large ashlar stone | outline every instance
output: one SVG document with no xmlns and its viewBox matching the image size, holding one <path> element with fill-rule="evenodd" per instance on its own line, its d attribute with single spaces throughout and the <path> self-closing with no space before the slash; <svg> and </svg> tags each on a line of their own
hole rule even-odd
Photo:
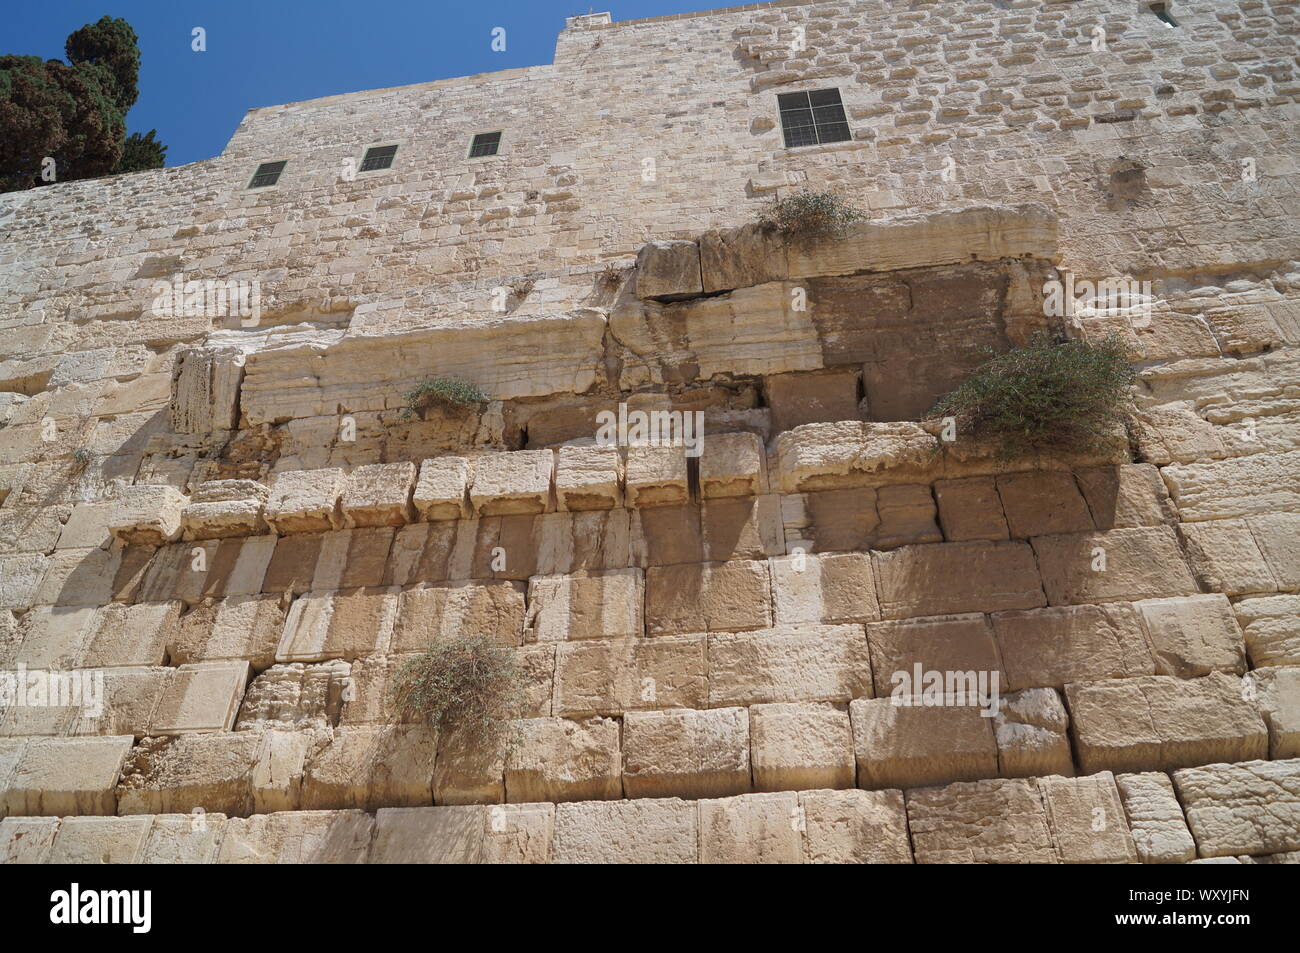
<svg viewBox="0 0 1300 953">
<path fill-rule="evenodd" d="M 826 702 L 845 703 L 852 699 L 872 696 L 872 681 L 868 647 L 861 625 L 781 627 L 757 632 L 709 635 L 708 640 L 709 707 L 786 702 Z"/>
<path fill-rule="evenodd" d="M 949 543 L 907 546 L 888 552 L 871 554 L 884 618 L 893 619 L 967 612 L 1033 608 L 1047 604 L 1033 554 L 1027 543 L 1010 541 Z"/>
<path fill-rule="evenodd" d="M 297 599 L 290 608 L 276 653 L 277 662 L 316 662 L 336 658 L 352 659 L 383 652 L 390 643 L 398 610 L 397 588 L 380 588 L 311 592 Z"/>
<path fill-rule="evenodd" d="M 1174 464 L 1163 468 L 1161 472 L 1182 519 L 1189 522 L 1227 518 L 1245 515 L 1300 511 L 1300 449 L 1282 453 L 1260 453 L 1206 463 Z"/>
<path fill-rule="evenodd" d="M 1144 600 L 1135 604 L 1148 636 L 1155 665 L 1155 674 L 1191 678 L 1218 671 L 1240 674 L 1246 670 L 1245 646 L 1229 601 L 1221 593 L 1180 598 Z"/>
<path fill-rule="evenodd" d="M 217 861 L 221 864 L 357 864 L 366 862 L 376 820 L 362 811 L 344 810 L 340 811 L 300 811 L 260 814 L 246 818 L 233 817 L 226 820 Z"/>
<path fill-rule="evenodd" d="M 264 750 L 262 732 L 220 732 L 191 734 L 161 738 L 145 738 L 128 753 L 121 770 L 121 780 L 116 789 L 118 814 L 194 813 L 195 809 L 232 815 L 246 815 L 254 809 L 253 776 Z"/>
<path fill-rule="evenodd" d="M 344 473 L 336 467 L 318 470 L 281 472 L 276 479 L 264 512 L 267 521 L 277 533 L 318 532 L 341 528 L 342 518 L 339 509 L 339 501 L 344 485 Z"/>
<path fill-rule="evenodd" d="M 551 509 L 551 494 L 554 466 L 554 453 L 549 450 L 525 450 L 506 453 L 488 454 L 476 459 L 473 483 L 469 490 L 472 507 L 479 516 L 542 513 Z"/>
<path fill-rule="evenodd" d="M 805 863 L 912 863 L 912 851 L 907 829 L 907 818 L 903 794 L 900 790 L 865 791 L 856 790 L 801 791 L 798 801 L 802 812 L 804 857 Z"/>
<path fill-rule="evenodd" d="M 856 421 L 839 421 L 803 425 L 777 435 L 775 443 L 775 466 L 772 472 L 772 485 L 785 493 L 896 483 L 920 483 L 928 481 L 939 447 L 937 439 L 913 422 L 875 423 Z"/>
<path fill-rule="evenodd" d="M 1268 667 L 1254 670 L 1246 677 L 1255 683 L 1259 709 L 1268 727 L 1270 758 L 1275 760 L 1300 757 L 1300 667 Z"/>
<path fill-rule="evenodd" d="M 851 788 L 855 784 L 855 768 L 852 731 L 848 712 L 827 704 L 778 704 L 753 705 L 750 709 L 751 757 L 755 789 L 759 791 L 784 791 Z"/>
<path fill-rule="evenodd" d="M 772 578 L 775 619 L 776 625 L 853 623 L 879 620 L 880 614 L 870 556 L 866 553 L 845 553 L 810 555 L 800 553 L 792 556 L 773 557 L 769 562 Z"/>
<path fill-rule="evenodd" d="M 247 659 L 255 670 L 263 670 L 272 664 L 285 616 L 279 597 L 258 595 L 238 595 L 219 600 L 206 600 L 193 608 L 167 629 L 166 651 L 172 664 L 179 665 L 193 662 Z"/>
<path fill-rule="evenodd" d="M 581 445 L 566 445 L 556 451 L 555 483 L 558 508 L 563 511 L 603 510 L 621 506 L 623 502 L 623 462 L 620 450 L 617 446 Z"/>
<path fill-rule="evenodd" d="M 794 792 L 746 794 L 733 797 L 698 801 L 699 823 L 699 862 L 709 864 L 799 864 L 803 862 L 802 827 L 798 795 Z"/>
<path fill-rule="evenodd" d="M 643 634 L 644 573 L 638 569 L 621 569 L 598 572 L 581 572 L 569 575 L 535 576 L 529 580 L 528 609 L 524 624 L 524 641 L 561 641 L 604 638 L 611 639 L 640 638 Z"/>
<path fill-rule="evenodd" d="M 141 862 L 144 846 L 154 818 L 138 816 L 134 817 L 66 817 L 59 825 L 58 832 L 45 863 L 57 864 L 129 864 Z"/>
<path fill-rule="evenodd" d="M 236 729 L 322 729 L 338 725 L 344 696 L 347 692 L 352 666 L 341 659 L 314 665 L 299 663 L 273 665 L 253 679 L 246 692 L 237 718 Z"/>
<path fill-rule="evenodd" d="M 341 496 L 342 516 L 347 527 L 358 527 L 402 526 L 413 519 L 411 496 L 417 473 L 415 464 L 408 462 L 397 463 L 363 465 L 352 471 L 345 480 Z"/>
<path fill-rule="evenodd" d="M 1151 676 L 1081 684 L 1068 684 L 1065 689 L 1073 722 L 1075 745 L 1083 771 L 1090 773 L 1102 770 L 1127 771 L 1174 768 L 1220 761 L 1236 762 L 1266 756 L 1268 744 L 1267 730 L 1254 701 L 1246 699 L 1241 678 L 1216 672 L 1197 679 L 1183 680 L 1166 676 Z"/>
<path fill-rule="evenodd" d="M 995 479 L 1011 538 L 1026 538 L 1040 535 L 1091 531 L 1094 527 L 1089 509 L 1075 482 L 1073 475 L 1068 471 L 1032 471 L 1000 475 Z"/>
<path fill-rule="evenodd" d="M 45 863 L 60 825 L 59 818 L 9 817 L 0 820 L 0 864 L 36 864 Z"/>
<path fill-rule="evenodd" d="M 1185 561 L 1173 530 L 1166 526 L 1111 530 L 1107 532 L 1041 536 L 1031 540 L 1050 605 L 1063 605 L 1137 600 L 1166 596 L 1194 595 L 1199 591 Z"/>
<path fill-rule="evenodd" d="M 710 434 L 704 441 L 700 461 L 700 488 L 704 498 L 717 498 L 761 495 L 767 491 L 765 456 L 760 438 L 751 432 Z"/>
<path fill-rule="evenodd" d="M 221 661 L 186 664 L 176 669 L 151 719 L 150 734 L 159 736 L 184 734 L 191 732 L 227 731 L 232 728 L 247 685 L 251 678 L 251 669 L 247 661 Z"/>
<path fill-rule="evenodd" d="M 1155 668 L 1140 620 L 1132 607 L 1122 602 L 1101 606 L 1071 606 L 993 613 L 990 618 L 1006 676 L 1005 689 L 1016 690 L 1033 687 L 1063 688 L 1068 682 L 1080 682 L 1154 674 Z"/>
<path fill-rule="evenodd" d="M 1077 778 L 1043 777 L 1037 781 L 1047 813 L 1048 822 L 1061 863 L 1137 863 L 1138 857 L 1113 776 L 1109 771 L 1090 776 Z"/>
<path fill-rule="evenodd" d="M 1276 596 L 1244 599 L 1233 605 L 1234 612 L 1241 627 L 1246 647 L 1252 666 L 1257 667 L 1272 665 L 1300 665 L 1300 595 L 1280 595 Z"/>
<path fill-rule="evenodd" d="M 785 545 L 781 514 L 781 500 L 777 494 L 706 500 L 700 508 L 701 543 L 705 561 L 733 560 L 751 558 L 764 558 L 785 553 Z M 638 515 L 642 517 L 642 526 L 646 524 L 645 514 L 654 511 L 644 511 Z"/>
<path fill-rule="evenodd" d="M 498 730 L 481 732 L 477 734 L 453 730 L 443 731 L 439 736 L 437 756 L 433 771 L 433 799 L 435 803 L 451 805 L 497 803 L 505 801 L 505 768 L 513 730 L 503 724 Z"/>
<path fill-rule="evenodd" d="M 381 807 L 418 806 L 432 804 L 432 778 L 437 750 L 437 735 L 430 727 L 420 725 L 342 727 L 335 729 L 330 741 L 310 756 L 302 776 L 301 804 L 304 809 L 358 809 L 374 811 Z"/>
<path fill-rule="evenodd" d="M 417 587 L 402 591 L 390 649 L 397 653 L 424 651 L 433 641 L 454 638 L 464 632 L 490 637 L 501 646 L 518 646 L 522 641 L 525 616 L 524 585 L 516 582 L 501 580 Z"/>
<path fill-rule="evenodd" d="M 1204 588 L 1229 595 L 1277 592 L 1278 585 L 1248 521 L 1243 518 L 1180 524 L 1178 530 L 1185 543 L 1189 564 Z"/>
<path fill-rule="evenodd" d="M 776 231 L 752 224 L 737 228 L 708 231 L 700 237 L 699 252 L 704 291 L 708 293 L 746 287 L 783 279 L 788 271 L 785 240 Z"/>
<path fill-rule="evenodd" d="M 84 652 L 88 634 L 95 620 L 96 608 L 86 607 L 38 607 L 22 615 L 15 634 L 20 642 L 13 659 L 31 669 L 72 669 Z"/>
<path fill-rule="evenodd" d="M 571 718 L 598 715 L 616 716 L 632 710 L 676 707 L 700 709 L 708 705 L 708 665 L 705 635 L 636 638 L 575 642 L 558 645 L 555 657 L 554 714 Z"/>
<path fill-rule="evenodd" d="M 879 524 L 872 545 L 873 549 L 891 549 L 902 545 L 918 543 L 940 542 L 944 539 L 936 522 L 936 506 L 930 487 L 926 485 L 892 485 L 879 488 L 876 494 L 876 505 Z"/>
<path fill-rule="evenodd" d="M 263 484 L 252 480 L 233 479 L 202 482 L 196 489 L 181 514 L 183 537 L 187 540 L 202 540 L 259 535 L 268 532 L 268 526 L 263 517 L 263 512 L 270 493 Z"/>
<path fill-rule="evenodd" d="M 452 456 L 423 460 L 420 466 L 419 475 L 412 494 L 412 501 L 421 518 L 428 521 L 467 519 L 472 515 L 467 498 L 468 488 L 473 478 L 473 464 L 465 458 Z"/>
<path fill-rule="evenodd" d="M 561 864 L 697 863 L 698 858 L 698 812 L 696 803 L 675 798 L 565 803 L 555 806 L 553 862 Z"/>
<path fill-rule="evenodd" d="M 1254 761 L 1242 764 L 1216 764 L 1173 771 L 1172 779 L 1201 857 L 1269 854 L 1300 849 L 1300 758 L 1281 761 Z"/>
<path fill-rule="evenodd" d="M 708 710 L 633 711 L 625 714 L 623 726 L 623 789 L 628 797 L 720 797 L 749 792 L 751 787 L 749 724 L 748 710 L 742 708 L 716 708 Z"/>
<path fill-rule="evenodd" d="M 626 502 L 629 507 L 647 507 L 686 504 L 689 500 L 688 464 L 684 446 L 674 445 L 633 444 L 627 447 L 625 470 Z"/>
<path fill-rule="evenodd" d="M 181 532 L 181 513 L 189 499 L 172 486 L 135 485 L 121 488 L 118 492 L 108 527 L 112 535 L 126 544 L 161 545 L 179 539 Z"/>
<path fill-rule="evenodd" d="M 964 685 L 968 680 L 972 691 L 981 679 L 986 691 L 994 690 L 993 678 L 996 674 L 998 688 L 1006 683 L 991 628 L 985 615 L 973 613 L 960 615 L 867 624 L 867 634 L 876 696 L 885 697 L 894 694 L 921 694 L 925 685 L 917 684 L 916 667 L 923 673 L 934 671 L 960 676 Z M 956 689 L 951 681 L 943 691 L 951 692 Z"/>
<path fill-rule="evenodd" d="M 1159 771 L 1117 775 L 1116 781 L 1139 860 L 1144 863 L 1187 863 L 1196 857 L 1196 846 L 1168 775 Z"/>
<path fill-rule="evenodd" d="M 955 696 L 944 696 L 944 704 L 929 706 L 918 704 L 919 699 L 912 699 L 913 704 L 897 704 L 894 698 L 858 699 L 850 704 L 859 785 L 866 788 L 915 787 L 996 776 L 999 772 L 992 718 L 983 717 L 981 708 L 970 704 L 959 704 Z"/>
<path fill-rule="evenodd" d="M 765 402 L 771 412 L 771 433 L 779 433 L 806 423 L 828 422 L 859 419 L 859 371 L 855 369 L 838 369 L 830 372 L 800 372 L 767 376 L 763 382 Z"/>
<path fill-rule="evenodd" d="M 0 779 L 4 780 L 0 793 L 0 813 L 10 816 L 111 815 L 118 812 L 117 782 L 135 739 L 131 735 L 80 739 L 42 738 L 8 743 L 9 752 L 0 747 Z M 12 760 L 15 766 L 6 775 L 4 764 Z"/>
<path fill-rule="evenodd" d="M 765 561 L 737 561 L 651 567 L 646 570 L 646 634 L 651 635 L 750 630 L 771 626 L 771 599 L 768 569 Z"/>
<path fill-rule="evenodd" d="M 1074 477 L 1086 500 L 1093 522 L 1097 528 L 1102 530 L 1166 524 L 1173 521 L 1173 509 L 1158 469 L 1150 464 L 1133 464 L 1110 467 L 1085 468 L 1074 471 Z"/>
<path fill-rule="evenodd" d="M 1039 777 L 1051 775 L 1073 776 L 1074 771 L 1068 732 L 1069 719 L 1059 694 L 1051 688 L 1032 688 L 1000 696 L 998 713 L 994 720 L 994 730 L 998 753 L 999 773 L 1006 777 Z"/>
<path fill-rule="evenodd" d="M 320 548 L 313 574 L 311 588 L 316 590 L 382 586 L 384 582 L 387 570 L 387 561 L 395 534 L 392 527 L 373 527 L 329 532 L 320 537 Z"/>
<path fill-rule="evenodd" d="M 512 803 L 615 800 L 623 796 L 619 723 L 611 719 L 593 718 L 580 720 L 549 718 L 526 719 L 518 723 L 520 737 L 505 761 L 505 798 Z"/>
<path fill-rule="evenodd" d="M 369 855 L 369 863 L 550 863 L 556 806 L 551 803 L 483 806 L 450 806 L 382 809 L 377 813 L 375 839 Z"/>
<path fill-rule="evenodd" d="M 1294 591 L 1300 588 L 1300 513 L 1271 513 L 1248 517 L 1247 521 L 1252 532 L 1258 541 L 1262 553 L 1280 590 Z"/>
<path fill-rule="evenodd" d="M 239 404 L 240 388 L 244 376 L 245 352 L 241 347 L 227 345 L 183 348 L 179 351 L 172 371 L 170 413 L 172 428 L 176 433 L 205 435 L 214 431 L 233 430 L 238 426 L 240 413 Z"/>
<path fill-rule="evenodd" d="M 220 844 L 224 835 L 227 818 L 222 814 L 182 815 L 154 815 L 139 861 L 146 864 L 211 864 L 217 861 Z"/>
<path fill-rule="evenodd" d="M 167 659 L 166 641 L 178 624 L 183 605 L 179 601 L 130 605 L 115 603 L 96 609 L 84 637 L 85 647 L 78 660 L 79 667 L 88 669 L 124 666 L 161 666 Z"/>
<path fill-rule="evenodd" d="M 637 256 L 636 271 L 636 295 L 642 299 L 697 295 L 703 292 L 701 275 L 699 246 L 694 241 L 675 240 L 671 241 L 654 241 L 642 246 Z"/>
<path fill-rule="evenodd" d="M 0 556 L 0 608 L 26 610 L 33 605 L 39 588 L 50 566 L 50 559 L 41 553 L 24 553 L 19 555 Z"/>
<path fill-rule="evenodd" d="M 907 791 L 906 798 L 908 824 L 917 863 L 1059 863 L 1042 795 L 1033 779 L 997 779 L 967 782 Z"/>
</svg>

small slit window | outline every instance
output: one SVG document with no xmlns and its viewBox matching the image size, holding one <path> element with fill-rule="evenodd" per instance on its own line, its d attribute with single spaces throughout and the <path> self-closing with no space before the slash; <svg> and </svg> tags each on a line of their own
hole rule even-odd
<svg viewBox="0 0 1300 953">
<path fill-rule="evenodd" d="M 476 134 L 473 138 L 469 155 L 470 158 L 498 155 L 502 131 Z"/>
<path fill-rule="evenodd" d="M 260 164 L 250 182 L 248 188 L 253 189 L 271 186 L 276 184 L 287 164 L 287 160 Z"/>
<path fill-rule="evenodd" d="M 838 88 L 805 92 L 778 94 L 778 103 L 786 148 L 823 144 L 850 140 L 851 137 Z"/>
<path fill-rule="evenodd" d="M 391 168 L 398 146 L 394 145 L 373 147 L 367 149 L 358 171 L 364 172 Z"/>
<path fill-rule="evenodd" d="M 1178 26 L 1176 22 L 1169 11 L 1167 3 L 1162 2 L 1149 4 L 1148 9 L 1162 22 L 1169 28 L 1174 28 Z"/>
</svg>

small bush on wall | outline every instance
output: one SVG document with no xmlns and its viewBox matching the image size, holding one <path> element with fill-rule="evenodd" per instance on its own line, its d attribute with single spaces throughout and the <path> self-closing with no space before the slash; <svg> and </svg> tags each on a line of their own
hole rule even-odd
<svg viewBox="0 0 1300 953">
<path fill-rule="evenodd" d="M 407 660 L 395 674 L 392 691 L 399 710 L 443 732 L 455 733 L 468 747 L 486 749 L 498 747 L 509 738 L 512 722 L 521 714 L 523 703 L 522 676 L 513 650 L 499 645 L 489 635 L 467 634 L 436 639 L 421 653 Z"/>
<path fill-rule="evenodd" d="M 773 229 L 795 240 L 811 240 L 842 237 L 850 225 L 866 218 L 865 213 L 830 192 L 804 188 L 786 197 L 774 200 L 767 205 L 759 222 L 763 227 Z"/>
<path fill-rule="evenodd" d="M 421 383 L 404 395 L 407 406 L 403 415 L 407 417 L 411 417 L 433 408 L 440 408 L 459 411 L 464 411 L 481 405 L 487 401 L 486 395 L 476 386 L 467 382 L 452 378 L 435 378 Z"/>
</svg>

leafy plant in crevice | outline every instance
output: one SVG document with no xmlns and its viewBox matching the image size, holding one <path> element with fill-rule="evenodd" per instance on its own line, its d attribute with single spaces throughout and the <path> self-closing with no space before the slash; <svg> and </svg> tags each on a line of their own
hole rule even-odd
<svg viewBox="0 0 1300 953">
<path fill-rule="evenodd" d="M 480 406 L 487 401 L 486 395 L 475 385 L 458 379 L 450 378 L 436 378 L 424 381 L 405 394 L 406 407 L 402 415 L 408 418 L 433 408 L 441 408 L 456 411 L 466 411 Z"/>
<path fill-rule="evenodd" d="M 852 224 L 866 219 L 867 214 L 830 192 L 804 188 L 788 196 L 773 200 L 767 204 L 759 220 L 759 225 L 800 241 L 842 237 Z"/>
</svg>

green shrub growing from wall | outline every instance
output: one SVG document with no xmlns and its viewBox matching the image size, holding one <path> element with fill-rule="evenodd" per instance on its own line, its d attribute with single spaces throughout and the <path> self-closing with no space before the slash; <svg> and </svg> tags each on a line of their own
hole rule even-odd
<svg viewBox="0 0 1300 953">
<path fill-rule="evenodd" d="M 830 192 L 804 188 L 786 197 L 773 200 L 765 208 L 759 224 L 796 240 L 814 240 L 842 237 L 851 225 L 866 218 L 866 214 Z"/>
<path fill-rule="evenodd" d="M 406 408 L 403 416 L 410 417 L 435 407 L 463 411 L 480 406 L 487 401 L 486 395 L 473 384 L 453 378 L 436 378 L 423 382 L 405 394 Z"/>
<path fill-rule="evenodd" d="M 513 720 L 521 715 L 523 704 L 522 676 L 513 649 L 498 645 L 489 635 L 459 634 L 433 640 L 425 651 L 407 660 L 394 676 L 393 696 L 399 710 L 443 732 L 454 733 L 467 748 L 478 751 L 498 747 L 510 739 Z"/>
</svg>

